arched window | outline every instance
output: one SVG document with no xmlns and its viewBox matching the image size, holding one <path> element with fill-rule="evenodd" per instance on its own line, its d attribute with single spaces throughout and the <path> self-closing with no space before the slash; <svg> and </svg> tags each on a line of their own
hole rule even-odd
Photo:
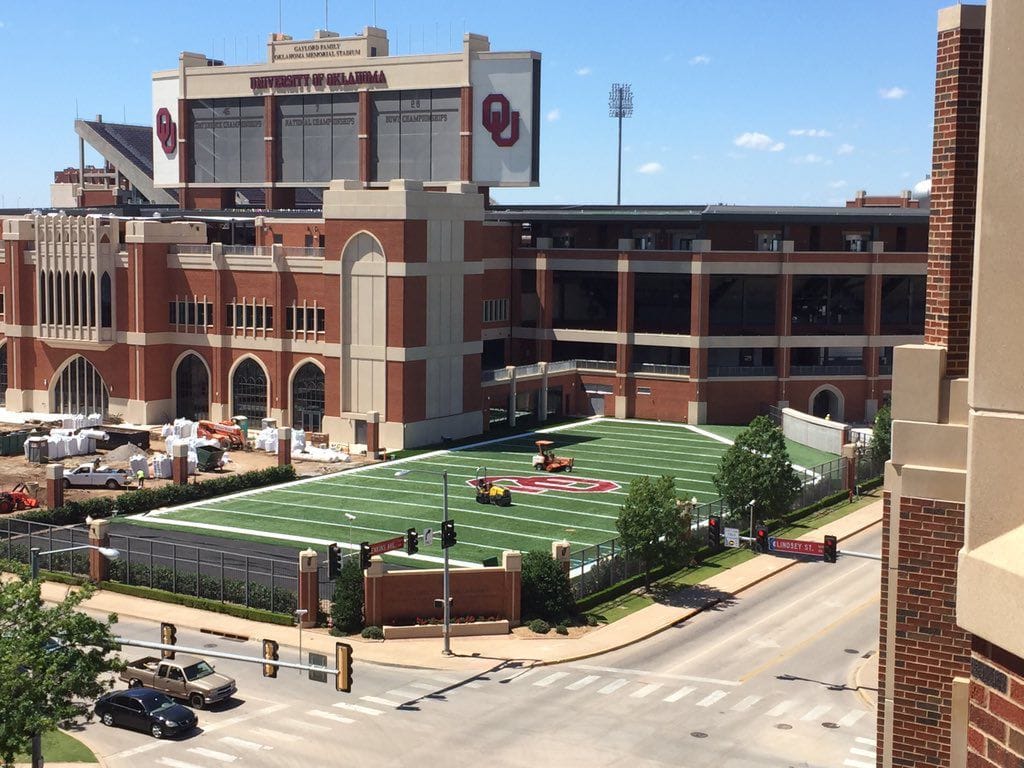
<svg viewBox="0 0 1024 768">
<path fill-rule="evenodd" d="M 111 279 L 108 273 L 104 272 L 100 281 L 100 304 L 101 328 L 110 328 L 112 325 L 112 298 Z"/>
<path fill-rule="evenodd" d="M 96 325 L 95 299 L 96 288 L 95 281 L 95 274 L 90 272 L 89 276 L 88 293 L 88 302 L 89 316 L 88 323 L 91 327 Z"/>
<path fill-rule="evenodd" d="M 63 278 L 62 273 L 58 271 L 56 274 L 56 289 L 54 298 L 55 320 L 56 324 L 64 324 L 64 319 L 62 298 L 63 294 Z"/>
<path fill-rule="evenodd" d="M 248 416 L 250 423 L 257 423 L 267 416 L 267 393 L 268 387 L 267 378 L 263 370 L 253 358 L 247 358 L 235 370 L 232 381 L 232 401 L 233 415 Z"/>
<path fill-rule="evenodd" d="M 190 352 L 179 364 L 175 373 L 176 417 L 189 419 L 195 421 L 209 419 L 209 374 L 205 365 L 198 355 Z"/>
<path fill-rule="evenodd" d="M 63 296 L 64 308 L 64 324 L 72 324 L 71 281 L 70 272 L 64 271 L 64 292 Z"/>
<path fill-rule="evenodd" d="M 85 415 L 97 413 L 105 417 L 108 411 L 109 403 L 108 389 L 103 379 L 93 365 L 85 357 L 77 356 L 61 371 L 54 383 L 53 407 L 58 413 L 81 414 Z"/>
<path fill-rule="evenodd" d="M 325 379 L 324 372 L 317 366 L 310 362 L 302 366 L 293 378 L 291 400 L 293 419 L 293 428 L 298 430 L 319 432 L 322 428 L 324 409 L 324 393 Z"/>
<path fill-rule="evenodd" d="M 48 285 L 47 290 L 47 314 L 48 322 L 52 324 L 56 322 L 56 316 L 54 311 L 55 293 L 54 272 L 50 271 L 47 277 L 47 281 Z"/>
<path fill-rule="evenodd" d="M 71 306 L 72 304 L 72 323 L 76 326 L 80 324 L 79 306 L 80 288 L 80 279 L 79 274 L 77 271 L 73 273 L 73 288 Z"/>
<path fill-rule="evenodd" d="M 39 321 L 42 325 L 48 322 L 47 314 L 46 310 L 47 306 L 46 302 L 47 294 L 46 288 L 47 274 L 44 270 L 40 273 L 39 284 L 39 301 L 38 305 L 39 311 Z"/>
</svg>

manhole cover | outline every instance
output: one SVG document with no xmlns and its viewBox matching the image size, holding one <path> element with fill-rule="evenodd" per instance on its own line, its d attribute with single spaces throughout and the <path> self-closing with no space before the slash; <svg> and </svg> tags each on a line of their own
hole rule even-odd
<svg viewBox="0 0 1024 768">
<path fill-rule="evenodd" d="M 788 730 L 792 729 L 793 726 L 787 723 L 780 723 L 775 726 L 776 729 L 783 730 Z"/>
<path fill-rule="evenodd" d="M 698 731 L 690 732 L 691 737 L 703 739 L 708 737 L 708 733 Z"/>
<path fill-rule="evenodd" d="M 844 653 L 851 654 L 855 655 L 859 653 L 860 652 L 856 649 L 846 648 L 848 649 L 844 649 Z"/>
<path fill-rule="evenodd" d="M 835 729 L 839 728 L 839 724 L 832 722 L 821 722 L 822 727 L 830 729 Z"/>
</svg>

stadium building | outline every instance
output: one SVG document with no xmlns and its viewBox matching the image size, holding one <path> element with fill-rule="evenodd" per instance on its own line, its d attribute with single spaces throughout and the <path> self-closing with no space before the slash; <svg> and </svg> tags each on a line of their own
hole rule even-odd
<svg viewBox="0 0 1024 768">
<path fill-rule="evenodd" d="M 145 424 L 183 417 L 266 417 L 343 442 L 395 449 L 480 433 L 497 421 L 542 421 L 554 415 L 595 413 L 671 421 L 744 423 L 768 406 L 790 405 L 835 419 L 868 420 L 891 389 L 892 347 L 923 340 L 928 213 L 909 193 L 885 199 L 860 194 L 844 207 L 650 206 L 497 206 L 489 200 L 492 187 L 538 185 L 540 56 L 533 52 L 490 52 L 487 38 L 467 33 L 457 54 L 392 57 L 384 30 L 369 28 L 351 39 L 320 31 L 312 41 L 272 35 L 266 64 L 231 67 L 197 54 L 182 53 L 177 69 L 154 73 L 152 127 L 76 120 L 82 150 L 79 174 L 63 171 L 52 192 L 61 212 L 3 213 L 4 267 L 0 272 L 0 393 L 11 410 L 106 412 Z M 86 142 L 104 157 L 103 174 L 89 174 L 83 162 Z"/>
</svg>

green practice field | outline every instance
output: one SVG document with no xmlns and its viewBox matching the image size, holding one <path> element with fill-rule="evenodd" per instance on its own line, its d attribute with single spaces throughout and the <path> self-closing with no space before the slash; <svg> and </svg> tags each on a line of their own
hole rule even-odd
<svg viewBox="0 0 1024 768">
<path fill-rule="evenodd" d="M 419 560 L 431 563 L 440 561 L 439 530 L 442 517 L 442 472 L 448 470 L 449 516 L 454 520 L 459 542 L 448 552 L 454 564 L 475 565 L 508 549 L 550 551 L 550 542 L 566 538 L 574 548 L 606 541 L 617 536 L 615 523 L 632 479 L 641 476 L 673 475 L 679 497 L 708 501 L 718 497 L 711 480 L 729 440 L 694 427 L 598 419 L 463 448 L 435 452 L 310 480 L 129 518 L 134 524 L 165 528 L 171 526 L 222 537 L 259 540 L 300 547 L 308 545 L 322 553 L 327 543 L 338 542 L 345 548 L 356 549 L 361 541 L 375 542 L 398 536 L 413 526 L 421 532 Z M 575 458 L 574 471 L 554 473 L 532 471 L 535 439 L 553 439 L 555 454 Z M 486 475 L 512 491 L 512 507 L 477 504 L 472 484 L 480 467 L 486 467 Z M 433 546 L 426 546 L 421 535 L 427 527 L 436 532 Z"/>
</svg>

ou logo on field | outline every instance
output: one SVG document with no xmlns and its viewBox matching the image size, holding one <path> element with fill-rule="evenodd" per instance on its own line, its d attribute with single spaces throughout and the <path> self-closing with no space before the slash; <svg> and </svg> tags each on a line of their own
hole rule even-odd
<svg viewBox="0 0 1024 768">
<path fill-rule="evenodd" d="M 573 493 L 606 493 L 615 491 L 620 489 L 620 485 L 613 481 L 564 475 L 520 476 L 497 475 L 480 479 L 484 483 L 492 483 L 519 493 L 540 494 L 549 491 L 555 491 Z M 469 486 L 476 487 L 479 482 L 475 479 L 466 481 Z"/>
<path fill-rule="evenodd" d="M 491 94 L 483 99 L 481 123 L 485 130 L 489 132 L 494 143 L 500 147 L 511 147 L 517 143 L 519 135 L 520 112 L 511 110 L 509 99 L 503 94 Z M 503 136 L 505 130 L 509 130 L 509 136 Z"/>
</svg>

